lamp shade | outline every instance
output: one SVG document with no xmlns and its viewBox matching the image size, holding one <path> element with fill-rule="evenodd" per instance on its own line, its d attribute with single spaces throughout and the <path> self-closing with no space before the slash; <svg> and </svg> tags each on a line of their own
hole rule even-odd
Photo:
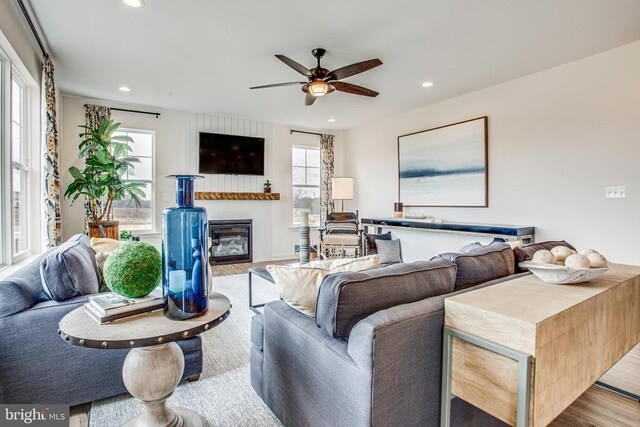
<svg viewBox="0 0 640 427">
<path fill-rule="evenodd" d="M 316 97 L 324 96 L 324 95 L 328 93 L 330 88 L 328 83 L 327 83 L 323 81 L 319 80 L 310 83 L 307 88 L 310 94 Z"/>
<path fill-rule="evenodd" d="M 332 180 L 332 199 L 349 200 L 353 199 L 353 177 L 333 177 Z"/>
</svg>

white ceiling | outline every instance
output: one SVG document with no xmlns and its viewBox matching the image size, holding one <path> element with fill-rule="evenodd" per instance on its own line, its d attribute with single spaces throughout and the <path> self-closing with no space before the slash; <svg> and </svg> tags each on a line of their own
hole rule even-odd
<svg viewBox="0 0 640 427">
<path fill-rule="evenodd" d="M 58 87 L 65 93 L 188 111 L 218 113 L 315 128 L 346 128 L 536 72 L 640 39 L 640 0 L 482 0 L 376 0 L 341 1 L 273 0 L 145 0 L 145 8 L 133 9 L 116 0 L 30 0 L 54 57 Z M 272 56 L 281 53 L 311 68 L 315 62 L 309 51 L 316 46 L 328 49 L 322 65 L 331 69 L 378 56 L 384 65 L 345 80 L 381 92 L 376 99 L 336 92 L 305 108 L 304 95 L 297 86 L 249 91 L 249 86 L 298 80 L 301 76 Z M 132 88 L 128 95 L 117 91 L 122 84 Z M 436 84 L 427 90 L 420 85 L 428 79 Z M 336 123 L 328 123 L 327 118 L 336 118 Z"/>
</svg>

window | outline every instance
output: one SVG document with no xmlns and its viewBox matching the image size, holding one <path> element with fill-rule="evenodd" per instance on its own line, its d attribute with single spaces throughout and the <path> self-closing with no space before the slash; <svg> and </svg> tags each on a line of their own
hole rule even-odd
<svg viewBox="0 0 640 427">
<path fill-rule="evenodd" d="M 27 103 L 27 87 L 15 71 L 11 79 L 10 109 L 11 171 L 11 193 L 12 251 L 14 258 L 24 253 L 29 249 L 28 228 L 28 197 L 29 175 L 29 153 L 27 120 L 28 116 Z"/>
<path fill-rule="evenodd" d="M 130 156 L 138 159 L 140 163 L 134 163 L 134 168 L 128 170 L 123 179 L 145 182 L 146 186 L 142 189 L 145 193 L 145 197 L 141 199 L 141 206 L 139 209 L 129 198 L 118 201 L 114 201 L 113 214 L 113 219 L 120 222 L 119 226 L 120 230 L 125 230 L 138 232 L 143 231 L 151 232 L 155 231 L 154 196 L 154 163 L 153 159 L 154 149 L 154 139 L 155 135 L 153 131 L 139 130 L 122 130 L 114 133 L 114 135 L 126 135 L 131 137 L 134 141 L 130 145 L 132 149 Z"/>
<path fill-rule="evenodd" d="M 293 225 L 300 225 L 300 212 L 307 209 L 310 213 L 309 220 L 310 225 L 318 226 L 320 221 L 320 148 L 294 146 L 292 149 L 292 173 L 293 195 Z"/>
</svg>

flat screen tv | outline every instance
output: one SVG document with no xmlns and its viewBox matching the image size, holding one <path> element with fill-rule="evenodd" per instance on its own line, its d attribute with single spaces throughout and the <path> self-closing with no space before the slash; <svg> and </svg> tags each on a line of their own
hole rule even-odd
<svg viewBox="0 0 640 427">
<path fill-rule="evenodd" d="M 247 175 L 256 175 L 260 176 L 264 175 L 264 138 L 200 132 L 199 135 L 199 172 L 207 174 L 224 174 Z"/>
</svg>

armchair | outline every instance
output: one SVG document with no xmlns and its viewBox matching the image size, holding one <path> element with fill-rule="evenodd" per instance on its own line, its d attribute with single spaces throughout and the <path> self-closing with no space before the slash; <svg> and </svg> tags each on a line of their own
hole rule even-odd
<svg viewBox="0 0 640 427">
<path fill-rule="evenodd" d="M 360 226 L 357 212 L 333 212 L 328 214 L 326 222 L 320 230 L 320 254 L 324 259 L 351 257 L 357 258 L 361 256 L 363 231 Z"/>
</svg>

